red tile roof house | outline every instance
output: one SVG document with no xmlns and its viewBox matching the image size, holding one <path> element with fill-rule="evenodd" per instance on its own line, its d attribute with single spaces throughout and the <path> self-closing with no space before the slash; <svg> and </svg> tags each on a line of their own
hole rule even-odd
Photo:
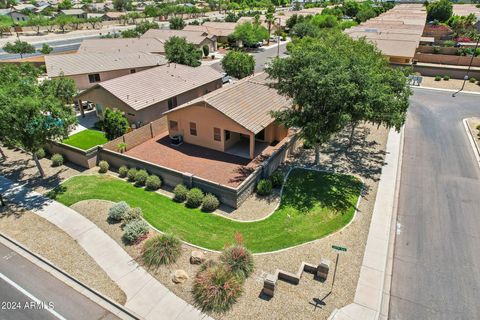
<svg viewBox="0 0 480 320">
<path fill-rule="evenodd" d="M 106 108 L 116 108 L 124 112 L 130 123 L 137 127 L 149 123 L 162 117 L 164 112 L 219 88 L 222 86 L 222 74 L 209 66 L 192 67 L 176 64 L 166 64 L 151 69 L 117 78 L 107 81 L 101 82 L 77 95 L 76 99 L 82 101 L 91 101 L 96 107 L 97 114 L 101 119 Z"/>
</svg>

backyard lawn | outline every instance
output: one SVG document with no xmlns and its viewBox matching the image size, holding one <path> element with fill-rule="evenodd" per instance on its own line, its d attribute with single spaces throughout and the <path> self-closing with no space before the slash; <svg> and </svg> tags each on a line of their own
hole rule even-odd
<svg viewBox="0 0 480 320">
<path fill-rule="evenodd" d="M 91 129 L 87 129 L 73 135 L 62 141 L 65 144 L 79 148 L 85 150 L 87 150 L 95 146 L 105 144 L 109 140 L 105 137 L 105 133 L 100 131 Z"/>
<path fill-rule="evenodd" d="M 133 207 L 141 207 L 146 220 L 159 230 L 172 233 L 190 243 L 214 250 L 221 250 L 225 244 L 234 242 L 234 234 L 237 230 L 242 233 L 247 247 L 254 252 L 267 252 L 289 247 L 323 237 L 345 226 L 353 217 L 362 186 L 361 180 L 349 175 L 337 174 L 299 169 L 295 169 L 290 174 L 281 199 L 281 204 L 274 214 L 262 221 L 245 223 L 229 220 L 220 216 L 201 212 L 199 209 L 188 209 L 182 204 L 177 203 L 166 197 L 154 192 L 148 192 L 125 181 L 109 176 L 80 176 L 74 177 L 64 183 L 49 196 L 68 206 L 82 200 L 101 199 L 117 202 L 123 200 Z"/>
</svg>

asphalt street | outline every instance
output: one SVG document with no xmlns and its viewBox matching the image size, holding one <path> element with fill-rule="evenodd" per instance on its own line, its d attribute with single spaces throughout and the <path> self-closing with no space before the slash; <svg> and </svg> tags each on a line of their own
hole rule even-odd
<svg viewBox="0 0 480 320">
<path fill-rule="evenodd" d="M 119 319 L 117 317 L 75 290 L 2 244 L 0 246 L 0 320 L 19 320 L 70 319 L 75 320 L 94 319 Z M 47 311 L 46 306 L 51 306 Z"/>
<path fill-rule="evenodd" d="M 395 246 L 389 320 L 428 320 L 480 319 L 480 171 L 462 122 L 463 118 L 480 115 L 480 95 L 461 94 L 453 98 L 449 92 L 421 89 L 415 89 L 405 127 L 405 141 L 400 189 L 397 234 Z"/>
</svg>

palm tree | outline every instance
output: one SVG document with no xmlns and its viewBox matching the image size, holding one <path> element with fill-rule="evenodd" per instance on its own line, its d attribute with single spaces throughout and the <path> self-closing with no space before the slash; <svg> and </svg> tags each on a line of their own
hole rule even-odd
<svg viewBox="0 0 480 320">
<path fill-rule="evenodd" d="M 271 44 L 270 43 L 270 37 L 272 24 L 274 24 L 276 20 L 276 19 L 273 14 L 273 13 L 268 12 L 270 13 L 266 13 L 265 18 L 265 22 L 267 23 L 268 27 L 268 29 L 269 37 L 267 41 L 267 45 Z"/>
</svg>

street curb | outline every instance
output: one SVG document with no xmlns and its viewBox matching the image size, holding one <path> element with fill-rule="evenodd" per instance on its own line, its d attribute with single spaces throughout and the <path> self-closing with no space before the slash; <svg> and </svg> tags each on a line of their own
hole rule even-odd
<svg viewBox="0 0 480 320">
<path fill-rule="evenodd" d="M 427 90 L 433 90 L 437 91 L 450 92 L 454 93 L 458 91 L 459 90 L 450 89 L 446 89 L 430 87 L 418 86 L 412 86 L 410 87 L 415 88 Z M 468 91 L 462 91 L 458 93 L 480 95 L 480 92 Z"/>
<path fill-rule="evenodd" d="M 480 168 L 480 147 L 477 142 L 475 138 L 475 136 L 471 129 L 469 124 L 468 123 L 468 118 L 464 118 L 462 121 L 464 125 L 465 130 L 467 134 L 467 136 L 474 152 L 474 155 L 479 166 Z"/>
<path fill-rule="evenodd" d="M 61 269 L 45 258 L 37 254 L 11 238 L 0 232 L 0 242 L 37 266 L 80 293 L 118 317 L 127 320 L 133 319 L 134 320 L 141 320 L 142 318 L 135 314 L 135 313 L 93 289 Z"/>
<path fill-rule="evenodd" d="M 398 200 L 401 162 L 403 153 L 404 127 L 398 134 L 393 129 L 390 130 L 387 145 L 385 161 L 386 165 L 382 169 L 382 174 L 377 192 L 365 250 L 353 303 L 333 311 L 327 320 L 383 320 L 388 318 L 388 310 L 390 295 L 391 273 L 393 265 L 393 253 L 396 225 L 392 224 L 396 219 Z M 390 215 L 389 219 L 382 218 Z"/>
</svg>

